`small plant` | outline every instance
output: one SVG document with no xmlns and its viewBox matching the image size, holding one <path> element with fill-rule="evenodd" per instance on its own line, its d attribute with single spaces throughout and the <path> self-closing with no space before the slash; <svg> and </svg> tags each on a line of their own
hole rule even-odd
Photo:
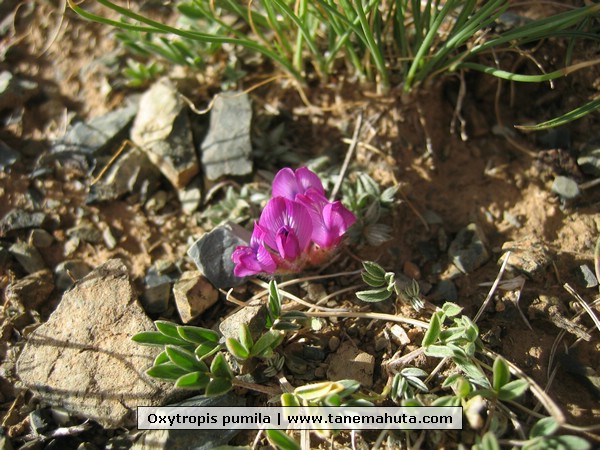
<svg viewBox="0 0 600 450">
<path fill-rule="evenodd" d="M 414 309 L 418 311 L 423 308 L 424 302 L 420 294 L 418 283 L 414 280 L 408 285 L 402 286 L 396 278 L 395 272 L 387 272 L 378 264 L 374 262 L 366 261 L 363 264 L 364 269 L 361 273 L 362 278 L 365 283 L 374 289 L 359 291 L 355 294 L 360 300 L 371 303 L 383 301 L 388 299 L 394 294 L 408 301 Z"/>
<path fill-rule="evenodd" d="M 156 79 L 163 71 L 163 67 L 155 62 L 147 64 L 129 59 L 127 61 L 127 67 L 123 70 L 123 74 L 128 78 L 127 84 L 132 87 L 142 87 L 146 86 Z"/>
<path fill-rule="evenodd" d="M 388 212 L 395 201 L 395 196 L 398 190 L 397 186 L 389 187 L 382 191 L 377 183 L 367 174 L 363 173 L 359 173 L 356 178 L 356 182 L 345 182 L 342 186 L 342 200 L 357 217 L 357 222 L 353 228 L 349 231 L 349 239 L 354 242 L 361 244 L 367 244 L 373 246 L 378 246 L 390 240 L 391 238 L 391 227 L 380 222 L 382 215 Z"/>
</svg>

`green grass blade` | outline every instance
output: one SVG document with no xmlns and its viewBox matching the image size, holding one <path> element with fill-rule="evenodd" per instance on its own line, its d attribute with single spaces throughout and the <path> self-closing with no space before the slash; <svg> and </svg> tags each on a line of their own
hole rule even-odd
<svg viewBox="0 0 600 450">
<path fill-rule="evenodd" d="M 529 131 L 538 131 L 560 126 L 578 119 L 596 110 L 600 109 L 600 98 L 597 98 L 565 114 L 547 121 L 534 125 L 515 125 L 516 128 Z"/>
</svg>

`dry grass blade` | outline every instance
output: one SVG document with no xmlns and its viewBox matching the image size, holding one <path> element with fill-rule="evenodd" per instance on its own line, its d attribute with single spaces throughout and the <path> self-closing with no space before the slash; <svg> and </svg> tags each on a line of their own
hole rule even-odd
<svg viewBox="0 0 600 450">
<path fill-rule="evenodd" d="M 600 331 L 600 319 L 596 316 L 591 308 L 575 290 L 566 282 L 563 286 L 581 305 L 590 317 L 594 323 L 597 329 Z"/>
<path fill-rule="evenodd" d="M 503 263 L 497 276 L 486 298 L 477 313 L 473 319 L 473 322 L 476 323 L 483 313 L 487 307 L 500 282 L 507 265 L 511 253 L 509 250 L 505 255 Z"/>
</svg>

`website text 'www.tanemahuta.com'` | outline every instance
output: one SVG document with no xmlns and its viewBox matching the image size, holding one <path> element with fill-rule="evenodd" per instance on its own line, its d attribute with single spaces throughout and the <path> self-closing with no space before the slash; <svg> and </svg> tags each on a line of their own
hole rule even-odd
<svg viewBox="0 0 600 450">
<path fill-rule="evenodd" d="M 247 430 L 270 429 L 360 430 L 373 429 L 434 429 L 441 430 L 462 429 L 462 407 L 357 407 L 352 407 L 138 407 L 138 429 L 243 429 Z"/>
</svg>

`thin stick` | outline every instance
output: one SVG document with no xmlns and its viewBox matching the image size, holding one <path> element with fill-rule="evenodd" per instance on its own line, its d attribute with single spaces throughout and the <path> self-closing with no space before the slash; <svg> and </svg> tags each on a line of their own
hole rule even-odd
<svg viewBox="0 0 600 450">
<path fill-rule="evenodd" d="M 504 272 L 510 256 L 511 252 L 509 251 L 505 254 L 505 258 L 500 270 L 487 296 L 474 318 L 473 321 L 475 324 L 481 316 L 488 305 L 501 279 Z"/>
<path fill-rule="evenodd" d="M 363 116 L 362 111 L 360 111 L 356 122 L 352 139 L 352 142 L 347 150 L 345 158 L 338 177 L 335 184 L 330 196 L 330 201 L 334 200 L 340 188 L 353 155 L 357 145 L 360 132 L 362 125 Z"/>
<path fill-rule="evenodd" d="M 600 319 L 596 316 L 591 308 L 575 290 L 566 282 L 563 286 L 580 304 L 590 317 L 594 323 L 597 329 L 600 331 Z"/>
</svg>

